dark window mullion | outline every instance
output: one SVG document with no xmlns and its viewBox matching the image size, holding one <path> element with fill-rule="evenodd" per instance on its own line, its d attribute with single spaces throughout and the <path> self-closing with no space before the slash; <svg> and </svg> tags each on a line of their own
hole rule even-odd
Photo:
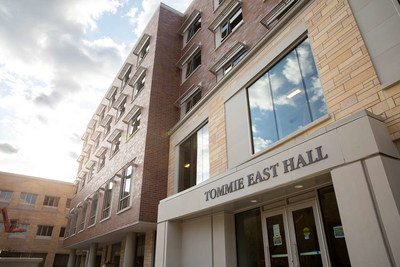
<svg viewBox="0 0 400 267">
<path fill-rule="evenodd" d="M 280 138 L 278 128 L 278 124 L 276 114 L 276 112 L 274 100 L 272 86 L 271 80 L 269 72 L 268 73 L 268 79 L 270 92 L 271 96 L 271 100 L 273 108 L 274 117 L 276 133 L 277 135 L 277 139 L 280 140 Z"/>
<path fill-rule="evenodd" d="M 297 50 L 297 48 L 293 51 L 295 51 L 297 61 L 299 68 L 301 78 L 305 94 L 307 105 L 311 121 L 314 121 L 312 114 L 310 105 L 308 95 L 306 86 L 303 75 L 302 70 L 302 69 L 299 58 Z"/>
</svg>

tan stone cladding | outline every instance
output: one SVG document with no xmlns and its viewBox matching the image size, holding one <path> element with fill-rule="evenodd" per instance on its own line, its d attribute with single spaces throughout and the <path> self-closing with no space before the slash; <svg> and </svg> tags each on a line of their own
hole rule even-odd
<svg viewBox="0 0 400 267">
<path fill-rule="evenodd" d="M 221 85 L 217 85 L 218 89 L 203 106 L 174 131 L 171 137 L 169 153 L 168 196 L 175 194 L 176 159 L 175 155 L 178 137 L 184 133 L 205 114 L 208 118 L 209 127 L 210 177 L 214 177 L 227 171 L 227 156 L 224 99 L 225 93 L 242 77 L 286 37 L 300 23 L 305 23 L 308 35 L 324 92 L 330 119 L 323 122 L 280 144 L 276 148 L 309 134 L 333 122 L 365 109 L 384 118 L 390 135 L 393 141 L 400 138 L 400 83 L 382 90 L 375 70 L 347 0 L 317 0 L 311 2 L 309 6 L 291 21 L 277 34 L 255 55 L 228 80 Z M 199 71 L 184 83 L 181 90 L 185 90 L 189 85 L 201 80 L 206 93 L 214 87 L 216 83 L 215 77 L 207 70 L 208 65 L 212 65 L 218 57 L 220 51 L 224 51 L 233 44 L 235 40 L 246 40 L 250 50 L 267 31 L 258 21 L 267 13 L 269 2 L 255 1 L 248 5 L 243 0 L 243 24 L 221 46 L 215 49 L 212 32 L 207 29 L 207 23 L 218 14 L 218 9 L 208 18 L 206 14 L 202 28 L 199 34 L 194 38 L 195 42 L 203 44 L 202 50 L 207 58 Z M 185 14 L 191 14 L 190 10 L 204 8 L 204 13 L 208 14 L 211 7 L 203 7 L 200 1 L 194 1 Z"/>
<path fill-rule="evenodd" d="M 0 201 L 0 207 L 7 207 L 8 213 L 10 219 L 19 219 L 20 223 L 29 224 L 29 228 L 25 238 L 18 238 L 13 234 L 5 233 L 3 226 L 0 230 L 0 249 L 4 252 L 41 253 L 47 253 L 44 267 L 52 267 L 55 254 L 68 254 L 69 251 L 62 248 L 62 244 L 63 238 L 59 238 L 61 227 L 66 227 L 67 223 L 66 214 L 70 209 L 66 207 L 67 199 L 72 198 L 73 192 L 73 184 L 69 183 L 52 180 L 9 173 L 0 172 L 0 190 L 13 191 L 10 202 Z M 53 226 L 52 237 L 42 239 L 36 235 L 38 225 L 44 225 Z M 23 204 L 20 199 L 21 193 L 36 194 L 37 198 L 34 205 Z M 53 207 L 42 205 L 46 196 L 59 197 L 58 207 Z"/>
</svg>

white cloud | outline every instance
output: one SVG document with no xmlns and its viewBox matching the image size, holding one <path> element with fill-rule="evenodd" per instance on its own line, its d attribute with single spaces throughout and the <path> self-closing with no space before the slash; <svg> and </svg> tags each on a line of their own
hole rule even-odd
<svg viewBox="0 0 400 267">
<path fill-rule="evenodd" d="M 267 140 L 260 137 L 254 137 L 253 140 L 254 147 L 255 153 L 264 149 L 268 147 L 274 141 L 270 140 Z"/>
</svg>

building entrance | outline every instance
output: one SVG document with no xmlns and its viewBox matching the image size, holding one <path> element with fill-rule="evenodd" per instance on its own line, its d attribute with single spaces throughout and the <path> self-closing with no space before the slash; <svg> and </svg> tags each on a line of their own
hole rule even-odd
<svg viewBox="0 0 400 267">
<path fill-rule="evenodd" d="M 350 263 L 344 237 L 343 229 L 337 207 L 336 199 L 334 195 L 333 186 L 318 189 L 318 199 L 315 195 L 312 199 L 302 201 L 291 204 L 289 198 L 284 201 L 288 204 L 271 209 L 264 209 L 261 216 L 265 258 L 266 266 L 277 267 L 291 267 L 346 266 L 350 266 Z"/>
</svg>

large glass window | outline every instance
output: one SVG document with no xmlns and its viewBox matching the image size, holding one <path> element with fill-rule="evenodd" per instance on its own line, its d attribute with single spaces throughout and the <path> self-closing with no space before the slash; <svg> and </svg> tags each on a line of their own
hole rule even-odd
<svg viewBox="0 0 400 267">
<path fill-rule="evenodd" d="M 44 200 L 43 205 L 48 206 L 58 207 L 58 204 L 60 199 L 59 197 L 45 196 Z"/>
<path fill-rule="evenodd" d="M 236 214 L 235 217 L 236 233 L 237 255 L 237 259 L 238 267 L 252 267 L 265 266 L 265 261 L 262 231 L 260 210 L 261 209 L 257 208 L 255 209 Z"/>
<path fill-rule="evenodd" d="M 106 186 L 105 188 L 103 200 L 102 217 L 100 218 L 104 219 L 109 217 L 110 216 L 110 212 L 111 206 L 112 196 L 113 182 L 109 182 Z"/>
<path fill-rule="evenodd" d="M 202 182 L 209 178 L 209 141 L 208 124 L 206 124 L 194 134 L 187 139 L 180 147 L 180 175 L 179 192 Z"/>
<path fill-rule="evenodd" d="M 130 166 L 127 167 L 124 172 L 124 177 L 122 178 L 121 187 L 119 205 L 119 209 L 117 210 L 121 210 L 128 207 L 130 205 L 131 185 L 132 172 L 133 168 L 131 164 Z"/>
<path fill-rule="evenodd" d="M 292 133 L 313 121 L 328 113 L 323 92 L 308 39 L 306 39 L 253 84 L 248 88 L 248 92 L 250 111 L 254 154 L 262 150 L 278 140 Z"/>
</svg>

